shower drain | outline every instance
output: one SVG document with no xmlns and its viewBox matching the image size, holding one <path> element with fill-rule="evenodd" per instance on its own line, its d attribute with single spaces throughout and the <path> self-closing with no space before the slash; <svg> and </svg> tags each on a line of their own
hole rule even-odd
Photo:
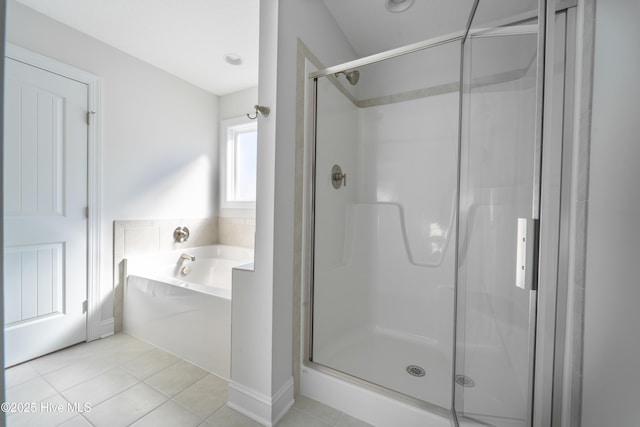
<svg viewBox="0 0 640 427">
<path fill-rule="evenodd" d="M 417 377 L 421 377 L 425 376 L 425 371 L 422 367 L 415 365 L 411 365 L 407 366 L 406 371 L 411 375 Z"/>
<path fill-rule="evenodd" d="M 455 380 L 456 383 L 464 387 L 474 387 L 475 383 L 473 379 L 464 375 L 456 375 Z"/>
</svg>

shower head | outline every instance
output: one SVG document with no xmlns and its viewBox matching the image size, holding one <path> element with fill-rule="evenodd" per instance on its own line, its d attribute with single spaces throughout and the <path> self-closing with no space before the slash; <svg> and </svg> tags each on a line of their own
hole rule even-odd
<svg viewBox="0 0 640 427">
<path fill-rule="evenodd" d="M 334 74 L 335 78 L 339 76 L 339 74 L 344 74 L 346 78 L 351 85 L 353 85 L 357 84 L 360 75 L 359 71 L 355 70 L 350 70 L 352 71 L 342 71 Z"/>
</svg>

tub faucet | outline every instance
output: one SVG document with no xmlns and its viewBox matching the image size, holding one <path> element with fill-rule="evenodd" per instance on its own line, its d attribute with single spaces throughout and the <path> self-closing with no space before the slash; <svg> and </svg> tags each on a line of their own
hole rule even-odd
<svg viewBox="0 0 640 427">
<path fill-rule="evenodd" d="M 180 260 L 183 262 L 186 260 L 190 261 L 194 261 L 196 260 L 195 256 L 184 253 L 180 256 Z"/>
</svg>

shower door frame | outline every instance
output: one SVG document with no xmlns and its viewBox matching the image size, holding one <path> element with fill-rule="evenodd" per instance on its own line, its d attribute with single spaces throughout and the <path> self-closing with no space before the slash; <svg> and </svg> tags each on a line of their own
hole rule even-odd
<svg viewBox="0 0 640 427">
<path fill-rule="evenodd" d="M 538 149 L 535 161 L 540 163 L 538 183 L 539 187 L 534 189 L 533 217 L 537 218 L 539 229 L 537 251 L 537 284 L 535 288 L 535 318 L 533 340 L 529 410 L 531 427 L 561 426 L 562 412 L 569 403 L 562 394 L 566 375 L 565 348 L 568 290 L 569 249 L 570 221 L 572 217 L 571 204 L 574 194 L 572 170 L 578 167 L 573 160 L 575 62 L 576 50 L 577 0 L 540 0 L 538 14 L 542 16 L 543 35 L 538 42 L 539 55 L 542 51 L 542 74 L 538 76 L 542 83 L 538 91 L 539 102 L 536 123 L 536 134 Z M 561 94 L 563 101 L 561 107 L 553 104 L 553 95 L 557 89 L 553 87 L 554 59 L 556 38 L 554 23 L 557 15 L 564 16 L 564 80 Z M 561 136 L 555 147 L 551 127 L 543 125 L 551 123 L 553 115 L 562 114 Z M 452 394 L 451 421 L 458 425 L 455 407 L 455 382 Z M 461 50 L 461 85 L 463 81 L 464 43 Z M 559 187 L 551 180 L 554 173 L 559 175 Z M 480 0 L 476 0 L 468 24 L 472 22 L 472 17 Z M 456 341 L 454 338 L 454 372 L 455 368 Z M 521 22 L 532 18 L 524 16 Z M 458 286 L 456 277 L 456 294 Z"/>
<path fill-rule="evenodd" d="M 553 216 L 547 227 L 541 221 L 539 232 L 539 264 L 538 279 L 546 281 L 547 286 L 538 287 L 534 366 L 532 414 L 533 426 L 561 426 L 560 417 L 564 406 L 562 393 L 565 365 L 564 357 L 566 328 L 569 257 L 569 234 L 574 175 L 572 171 L 577 167 L 573 160 L 574 140 L 574 113 L 577 10 L 577 0 L 550 0 L 547 5 L 546 20 L 552 22 L 556 15 L 564 14 L 564 55 L 565 59 L 562 112 L 555 109 L 553 105 L 546 105 L 542 113 L 543 122 L 549 123 L 553 115 L 561 113 L 563 117 L 561 143 L 555 150 L 542 150 L 540 217 Z M 554 25 L 547 25 L 547 45 L 545 61 L 553 63 L 555 36 Z M 551 99 L 555 89 L 552 83 L 554 67 L 546 67 L 544 96 Z M 560 188 L 555 188 L 548 176 L 560 167 Z M 543 143 L 553 139 L 550 125 L 543 129 Z"/>
</svg>

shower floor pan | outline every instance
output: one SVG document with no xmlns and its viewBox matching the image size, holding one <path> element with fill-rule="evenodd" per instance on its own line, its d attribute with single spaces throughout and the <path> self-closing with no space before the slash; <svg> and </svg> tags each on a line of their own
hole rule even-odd
<svg viewBox="0 0 640 427">
<path fill-rule="evenodd" d="M 444 352 L 430 341 L 400 336 L 388 331 L 374 330 L 372 331 L 362 331 L 321 350 L 314 349 L 314 362 L 318 363 L 349 375 L 412 397 L 424 401 L 446 408 L 450 407 L 451 385 L 451 366 Z M 424 369 L 424 376 L 415 376 L 417 370 L 411 366 L 416 366 Z M 413 376 L 408 371 L 414 372 Z"/>
</svg>

